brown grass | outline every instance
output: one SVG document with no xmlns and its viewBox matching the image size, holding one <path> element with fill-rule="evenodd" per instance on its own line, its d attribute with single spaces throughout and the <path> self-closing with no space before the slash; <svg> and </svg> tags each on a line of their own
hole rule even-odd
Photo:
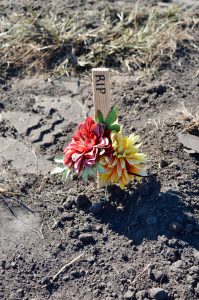
<svg viewBox="0 0 199 300">
<path fill-rule="evenodd" d="M 114 8 L 106 8 L 98 13 L 94 11 L 94 15 L 85 14 L 83 19 L 74 13 L 69 13 L 65 16 L 49 14 L 44 16 L 27 13 L 23 15 L 12 15 L 8 18 L 4 18 L 0 19 L 0 71 L 5 78 L 22 72 L 49 72 L 63 74 L 88 70 L 93 67 L 104 65 L 116 68 L 122 68 L 129 72 L 139 68 L 146 68 L 152 66 L 159 67 L 162 61 L 171 61 L 183 43 L 194 49 L 194 51 L 198 51 L 196 34 L 199 23 L 199 18 L 181 10 L 177 7 L 172 6 L 168 8 L 144 8 L 137 5 L 132 11 L 120 11 Z"/>
</svg>

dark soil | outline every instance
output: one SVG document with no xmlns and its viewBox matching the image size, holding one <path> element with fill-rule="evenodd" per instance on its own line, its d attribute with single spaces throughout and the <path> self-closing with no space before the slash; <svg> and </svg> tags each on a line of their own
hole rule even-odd
<svg viewBox="0 0 199 300">
<path fill-rule="evenodd" d="M 104 199 L 104 189 L 96 190 L 92 184 L 86 188 L 77 178 L 63 183 L 59 176 L 52 177 L 48 174 L 53 167 L 53 158 L 60 153 L 86 112 L 92 113 L 92 91 L 89 77 L 82 77 L 79 84 L 79 78 L 48 79 L 47 75 L 19 78 L 0 83 L 1 94 L 0 103 L 0 258 L 0 299 L 41 300 L 45 299 L 68 300 L 158 299 L 193 300 L 199 298 L 199 235 L 198 154 L 189 154 L 178 141 L 177 134 L 183 130 L 183 124 L 178 118 L 184 104 L 188 111 L 195 113 L 198 105 L 199 85 L 199 60 L 197 51 L 186 51 L 186 47 L 182 44 L 181 55 L 177 53 L 172 62 L 160 66 L 156 75 L 151 75 L 150 71 L 138 71 L 131 75 L 115 72 L 111 74 L 112 103 L 120 108 L 120 120 L 127 134 L 134 132 L 139 133 L 143 142 L 143 151 L 149 156 L 148 173 L 152 175 L 140 184 L 132 184 L 122 192 L 116 185 L 108 190 L 108 201 L 91 208 L 91 204 L 98 203 Z M 46 5 L 41 1 L 19 1 L 17 8 L 15 1 L 5 1 L 0 4 L 6 14 L 14 10 L 20 11 L 29 6 L 38 10 L 57 9 L 57 11 L 70 8 L 83 9 L 97 5 L 93 1 L 81 2 L 79 7 L 72 1 L 49 1 Z M 58 276 L 52 277 L 64 266 L 80 255 L 79 259 L 68 266 Z"/>
</svg>

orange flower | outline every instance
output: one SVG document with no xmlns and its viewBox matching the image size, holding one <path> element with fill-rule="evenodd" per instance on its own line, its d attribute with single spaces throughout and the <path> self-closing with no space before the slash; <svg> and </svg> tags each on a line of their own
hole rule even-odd
<svg viewBox="0 0 199 300">
<path fill-rule="evenodd" d="M 112 147 L 113 151 L 111 157 L 105 154 L 101 156 L 99 162 L 105 169 L 106 173 L 100 175 L 100 179 L 103 184 L 118 184 L 122 190 L 130 181 L 131 181 L 140 176 L 146 176 L 146 172 L 141 164 L 146 162 L 146 155 L 138 151 L 141 144 L 136 144 L 139 140 L 139 136 L 133 134 L 129 136 L 122 136 L 121 132 L 115 133 L 117 132 L 112 132 L 111 135 Z"/>
</svg>

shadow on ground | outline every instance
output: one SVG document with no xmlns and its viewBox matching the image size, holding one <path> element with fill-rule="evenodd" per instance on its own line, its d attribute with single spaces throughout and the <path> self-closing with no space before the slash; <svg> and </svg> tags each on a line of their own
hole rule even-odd
<svg viewBox="0 0 199 300">
<path fill-rule="evenodd" d="M 137 190 L 130 192 L 121 191 L 120 189 L 114 186 L 109 191 L 110 199 L 111 201 L 105 204 L 105 208 L 102 215 L 98 217 L 102 223 L 108 224 L 112 230 L 122 235 L 124 235 L 137 244 L 141 244 L 143 239 L 152 240 L 157 240 L 159 236 L 165 235 L 169 239 L 176 238 L 185 242 L 199 250 L 199 240 L 196 235 L 191 234 L 187 229 L 194 228 L 199 228 L 197 221 L 189 217 L 193 211 L 185 202 L 181 193 L 175 191 L 169 190 L 166 192 L 161 192 L 161 183 L 154 177 L 143 183 Z M 173 232 L 170 228 L 173 223 Z"/>
</svg>

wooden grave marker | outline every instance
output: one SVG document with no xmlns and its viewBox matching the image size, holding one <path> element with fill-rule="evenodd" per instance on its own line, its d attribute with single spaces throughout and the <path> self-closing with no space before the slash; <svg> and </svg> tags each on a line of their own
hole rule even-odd
<svg viewBox="0 0 199 300">
<path fill-rule="evenodd" d="M 94 113 L 95 121 L 97 116 L 97 111 L 101 111 L 104 117 L 105 118 L 110 110 L 110 80 L 109 69 L 107 68 L 93 68 L 92 71 L 92 77 L 93 95 L 94 109 Z M 99 175 L 97 180 L 98 188 L 102 187 L 104 185 L 100 182 L 99 177 Z"/>
</svg>

